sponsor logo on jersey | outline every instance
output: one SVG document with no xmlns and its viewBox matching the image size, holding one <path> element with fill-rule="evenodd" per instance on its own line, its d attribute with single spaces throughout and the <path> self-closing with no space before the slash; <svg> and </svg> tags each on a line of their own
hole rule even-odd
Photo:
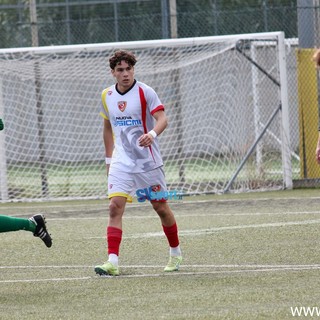
<svg viewBox="0 0 320 320">
<path fill-rule="evenodd" d="M 127 103 L 127 101 L 118 101 L 118 107 L 121 112 L 122 112 L 126 109 Z"/>
<path fill-rule="evenodd" d="M 132 117 L 130 116 L 125 116 L 121 117 L 115 117 L 115 119 L 113 123 L 115 127 L 116 126 L 122 127 L 137 126 L 142 125 L 142 121 L 139 119 L 132 119 Z"/>
</svg>

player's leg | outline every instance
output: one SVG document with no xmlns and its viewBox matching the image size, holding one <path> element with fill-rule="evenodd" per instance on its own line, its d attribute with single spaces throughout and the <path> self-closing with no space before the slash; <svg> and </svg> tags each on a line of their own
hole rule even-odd
<svg viewBox="0 0 320 320">
<path fill-rule="evenodd" d="M 119 256 L 120 246 L 122 238 L 122 218 L 124 211 L 127 199 L 126 197 L 119 196 L 115 196 L 110 199 L 109 210 L 109 218 L 106 235 L 107 238 L 108 252 L 109 274 L 114 275 L 119 275 L 119 271 L 118 267 L 119 263 Z"/>
<path fill-rule="evenodd" d="M 178 231 L 176 220 L 172 211 L 165 199 L 159 200 L 151 201 L 152 206 L 157 213 L 160 218 L 162 225 L 163 230 L 167 238 L 169 244 L 170 250 L 170 257 L 169 262 L 164 271 L 177 271 L 182 261 L 182 256 L 179 242 Z M 136 175 L 135 179 L 138 189 L 147 189 L 156 190 L 156 192 L 163 192 L 161 194 L 167 191 L 164 173 L 163 169 L 161 167 L 156 169 L 142 174 Z"/>
<path fill-rule="evenodd" d="M 107 248 L 108 252 L 108 258 L 107 262 L 102 265 L 95 266 L 95 272 L 100 275 L 111 275 L 115 276 L 119 275 L 119 254 L 120 246 L 122 238 L 122 218 L 124 211 L 127 198 L 122 196 L 115 196 L 111 197 L 109 205 L 109 216 L 108 225 L 106 229 Z"/>
<path fill-rule="evenodd" d="M 106 229 L 106 234 L 108 253 L 108 261 L 102 265 L 95 266 L 95 272 L 100 275 L 111 275 L 115 276 L 119 275 L 119 254 L 122 237 L 122 219 L 125 207 L 127 201 L 131 202 L 132 198 L 130 194 L 132 187 L 132 183 L 130 178 L 130 174 L 121 172 L 110 172 L 108 180 L 108 192 L 110 201 L 109 206 L 109 214 L 108 225 Z"/>
<path fill-rule="evenodd" d="M 152 205 L 154 209 L 157 213 L 160 218 L 162 225 L 163 230 L 167 238 L 170 247 L 169 252 L 170 257 L 167 265 L 164 270 L 167 272 L 178 271 L 180 265 L 182 261 L 182 255 L 179 241 L 177 224 L 173 213 L 167 202 L 163 201 L 151 201 Z"/>
<path fill-rule="evenodd" d="M 30 231 L 34 233 L 36 228 L 36 225 L 30 220 L 26 218 L 20 218 L 9 216 L 4 215 L 0 215 L 0 233 L 5 232 L 17 231 L 22 230 Z"/>
<path fill-rule="evenodd" d="M 44 242 L 47 247 L 51 247 L 52 243 L 51 237 L 46 227 L 44 215 L 38 214 L 28 219 L 24 218 L 13 217 L 4 215 L 0 215 L 0 233 L 5 232 L 9 232 L 13 231 L 24 230 L 32 232 L 35 236 L 40 238 Z"/>
</svg>

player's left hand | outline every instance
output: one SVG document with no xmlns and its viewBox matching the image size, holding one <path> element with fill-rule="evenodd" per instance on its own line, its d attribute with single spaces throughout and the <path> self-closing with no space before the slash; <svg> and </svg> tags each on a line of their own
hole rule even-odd
<svg viewBox="0 0 320 320">
<path fill-rule="evenodd" d="M 148 134 L 144 134 L 139 137 L 138 142 L 139 142 L 139 146 L 148 147 L 152 144 L 154 139 L 150 133 L 146 133 Z"/>
<path fill-rule="evenodd" d="M 313 55 L 313 60 L 315 64 L 316 68 L 320 68 L 320 49 L 316 49 Z"/>
<path fill-rule="evenodd" d="M 316 153 L 316 160 L 319 165 L 320 163 L 320 147 L 317 146 Z"/>
</svg>

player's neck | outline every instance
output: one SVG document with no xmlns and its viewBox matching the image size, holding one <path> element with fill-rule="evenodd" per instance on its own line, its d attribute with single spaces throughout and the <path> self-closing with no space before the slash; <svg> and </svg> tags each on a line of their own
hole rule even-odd
<svg viewBox="0 0 320 320">
<path fill-rule="evenodd" d="M 132 83 L 127 85 L 122 85 L 118 83 L 116 85 L 116 90 L 121 94 L 125 94 L 127 92 L 131 90 L 131 88 L 135 85 L 136 81 L 135 78 Z"/>
</svg>

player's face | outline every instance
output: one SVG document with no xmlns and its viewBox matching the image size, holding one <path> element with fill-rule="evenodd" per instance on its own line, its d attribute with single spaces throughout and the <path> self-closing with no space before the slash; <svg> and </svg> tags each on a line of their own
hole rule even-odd
<svg viewBox="0 0 320 320">
<path fill-rule="evenodd" d="M 115 77 L 118 84 L 118 91 L 123 92 L 129 89 L 132 85 L 134 81 L 134 67 L 129 65 L 126 61 L 121 61 L 112 71 L 113 76 Z"/>
</svg>

